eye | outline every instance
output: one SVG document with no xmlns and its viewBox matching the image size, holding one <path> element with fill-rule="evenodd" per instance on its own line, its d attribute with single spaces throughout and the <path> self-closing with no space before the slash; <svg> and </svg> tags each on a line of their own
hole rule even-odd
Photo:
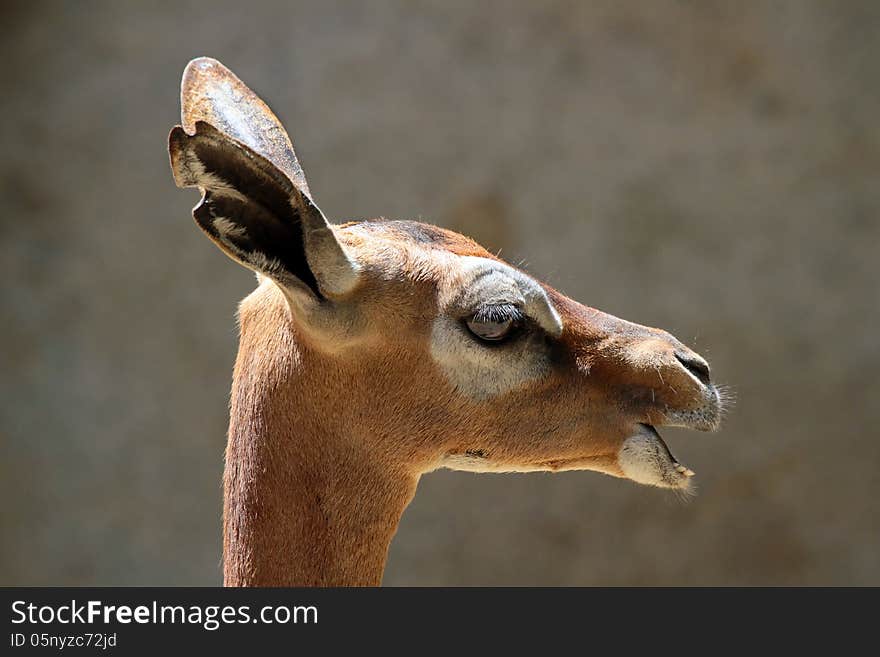
<svg viewBox="0 0 880 657">
<path fill-rule="evenodd" d="M 504 340 L 517 332 L 522 325 L 524 318 L 518 309 L 511 305 L 503 305 L 499 306 L 490 306 L 482 308 L 464 322 L 470 332 L 479 339 L 489 342 L 499 342 Z"/>
</svg>

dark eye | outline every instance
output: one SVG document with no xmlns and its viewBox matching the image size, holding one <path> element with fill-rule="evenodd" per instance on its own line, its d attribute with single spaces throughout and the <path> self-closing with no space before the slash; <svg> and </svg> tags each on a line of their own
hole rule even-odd
<svg viewBox="0 0 880 657">
<path fill-rule="evenodd" d="M 500 342 L 511 336 L 521 327 L 523 318 L 519 310 L 515 306 L 504 305 L 502 306 L 493 306 L 482 308 L 471 317 L 465 320 L 468 330 L 475 336 L 482 340 L 489 342 Z"/>
</svg>

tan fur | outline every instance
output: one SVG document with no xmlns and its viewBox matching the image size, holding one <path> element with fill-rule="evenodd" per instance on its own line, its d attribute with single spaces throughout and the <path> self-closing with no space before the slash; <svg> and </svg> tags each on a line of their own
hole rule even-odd
<svg viewBox="0 0 880 657">
<path fill-rule="evenodd" d="M 226 585 L 379 585 L 392 536 L 422 474 L 444 466 L 479 471 L 592 470 L 668 488 L 687 488 L 691 472 L 676 462 L 651 425 L 676 424 L 704 430 L 717 428 L 722 410 L 717 391 L 708 382 L 704 361 L 664 331 L 629 323 L 578 303 L 503 263 L 468 238 L 436 227 L 406 222 L 356 222 L 330 227 L 326 235 L 355 265 L 356 283 L 341 290 L 322 283 L 323 265 L 310 261 L 320 289 L 318 297 L 267 278 L 239 306 L 240 346 L 234 372 L 224 488 L 224 576 Z M 521 304 L 532 321 L 526 337 L 510 345 L 487 346 L 468 333 L 463 321 L 472 306 L 488 297 Z M 212 64 L 210 81 L 184 77 L 190 89 L 211 84 L 222 71 Z M 274 154 L 257 138 L 253 150 L 271 162 Z M 475 288 L 474 263 L 492 273 Z M 274 114 L 260 119 L 275 126 Z M 291 149 L 282 162 L 296 161 Z M 221 223 L 227 233 L 238 225 Z"/>
</svg>

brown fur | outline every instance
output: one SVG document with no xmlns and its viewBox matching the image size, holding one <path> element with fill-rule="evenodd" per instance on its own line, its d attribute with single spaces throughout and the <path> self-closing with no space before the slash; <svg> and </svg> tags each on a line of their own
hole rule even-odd
<svg viewBox="0 0 880 657">
<path fill-rule="evenodd" d="M 324 293 L 318 302 L 302 290 L 288 290 L 273 270 L 239 306 L 240 346 L 234 372 L 224 487 L 224 581 L 228 586 L 379 585 L 390 543 L 421 475 L 460 459 L 497 470 L 595 470 L 619 477 L 628 476 L 621 462 L 624 442 L 645 425 L 678 424 L 704 430 L 717 427 L 720 410 L 717 394 L 700 371 L 705 362 L 666 332 L 626 322 L 575 302 L 547 286 L 542 287 L 562 321 L 561 335 L 544 337 L 537 344 L 550 363 L 549 372 L 501 394 L 478 399 L 458 391 L 430 355 L 435 318 L 449 311 L 441 301 L 465 284 L 459 264 L 472 257 L 501 262 L 470 239 L 447 230 L 413 222 L 353 222 L 332 228 L 333 237 L 358 264 L 357 286 L 341 294 Z M 688 475 L 669 455 L 669 462 L 680 468 L 658 476 L 657 485 L 686 488 Z M 215 82 L 222 71 L 212 64 L 207 79 L 185 75 L 184 95 Z M 247 146 L 271 163 L 273 148 L 258 140 Z M 275 126 L 277 119 L 264 113 L 261 120 Z M 195 123 L 186 111 L 184 100 L 184 125 Z M 214 112 L 201 109 L 201 119 Z"/>
<path fill-rule="evenodd" d="M 566 328 L 559 341 L 558 368 L 546 382 L 487 402 L 473 402 L 455 395 L 426 356 L 429 324 L 435 313 L 433 287 L 444 273 L 427 271 L 420 258 L 411 258 L 395 282 L 365 283 L 358 304 L 369 316 L 370 334 L 356 347 L 328 354 L 298 331 L 283 294 L 267 281 L 240 306 L 241 340 L 234 378 L 225 488 L 225 580 L 228 585 L 321 585 L 379 584 L 389 544 L 421 474 L 433 469 L 442 456 L 476 450 L 498 463 L 529 464 L 551 470 L 591 468 L 621 477 L 616 455 L 633 419 L 661 424 L 664 406 L 688 405 L 693 384 L 671 364 L 662 366 L 663 385 L 653 369 L 635 371 L 625 365 L 625 350 L 630 341 L 655 340 L 669 352 L 681 346 L 664 332 L 631 325 L 552 293 Z M 404 241 L 396 227 L 374 225 L 381 236 L 376 251 L 381 253 L 387 236 L 394 235 L 396 249 L 421 251 L 425 247 Z M 489 256 L 466 238 L 449 234 L 446 247 L 458 254 Z"/>
</svg>

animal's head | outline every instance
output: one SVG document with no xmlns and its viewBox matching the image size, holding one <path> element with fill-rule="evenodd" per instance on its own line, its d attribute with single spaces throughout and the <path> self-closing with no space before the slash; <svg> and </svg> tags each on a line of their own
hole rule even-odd
<svg viewBox="0 0 880 657">
<path fill-rule="evenodd" d="M 193 212 L 198 225 L 228 256 L 256 272 L 286 306 L 285 317 L 295 329 L 298 343 L 325 369 L 312 383 L 333 399 L 332 419 L 369 433 L 379 453 L 419 472 L 444 467 L 476 471 L 595 470 L 660 487 L 686 489 L 692 473 L 673 458 L 654 426 L 680 426 L 704 431 L 718 428 L 722 407 L 719 391 L 712 385 L 706 361 L 665 331 L 627 322 L 572 300 L 454 232 L 415 222 L 369 221 L 330 225 L 314 202 L 286 132 L 270 109 L 218 61 L 202 58 L 188 65 L 182 88 L 183 124 L 170 134 L 171 163 L 177 185 L 200 187 L 204 196 Z"/>
</svg>

